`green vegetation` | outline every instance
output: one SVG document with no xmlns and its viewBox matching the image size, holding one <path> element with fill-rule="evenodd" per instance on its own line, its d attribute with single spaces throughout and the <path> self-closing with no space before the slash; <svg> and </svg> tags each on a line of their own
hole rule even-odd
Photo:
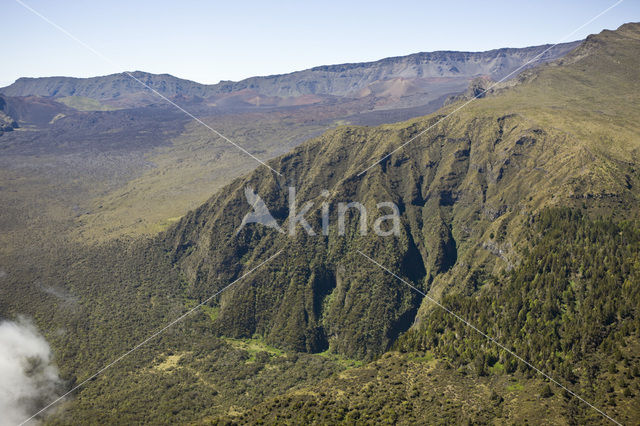
<svg viewBox="0 0 640 426">
<path fill-rule="evenodd" d="M 434 358 L 433 354 L 429 351 L 422 353 L 408 353 L 407 356 L 409 360 L 417 362 L 431 362 Z"/>
<path fill-rule="evenodd" d="M 524 254 L 522 264 L 505 276 L 488 278 L 490 282 L 474 296 L 447 296 L 443 300 L 447 307 L 500 340 L 515 351 L 618 420 L 627 423 L 640 417 L 638 366 L 640 287 L 631 284 L 640 282 L 640 229 L 638 222 L 590 221 L 577 212 L 566 209 L 545 210 L 532 220 L 529 232 L 532 250 Z M 355 370 L 349 370 L 316 385 L 272 399 L 233 419 L 244 424 L 259 422 L 369 422 L 375 420 L 406 423 L 445 422 L 486 422 L 497 419 L 507 422 L 606 423 L 605 419 L 526 366 L 442 310 L 435 308 L 422 321 L 421 325 L 400 338 L 396 347 L 406 353 L 387 353 L 379 360 Z M 608 360 L 613 360 L 617 368 L 604 368 Z"/>
<path fill-rule="evenodd" d="M 640 103 L 628 101 L 637 91 L 620 91 L 619 84 L 631 88 L 639 76 L 636 58 L 640 56 L 640 36 L 632 32 L 633 38 L 603 34 L 602 45 L 589 43 L 567 60 L 567 66 L 545 66 L 519 85 L 474 104 L 436 125 L 447 109 L 433 116 L 375 128 L 340 127 L 314 139 L 270 163 L 287 178 L 279 178 L 263 167 L 225 187 L 199 208 L 187 214 L 162 236 L 175 262 L 190 282 L 191 297 L 200 298 L 236 274 L 240 265 L 251 265 L 283 248 L 281 256 L 252 278 L 252 284 L 233 287 L 221 302 L 215 326 L 221 334 L 237 337 L 261 336 L 270 344 L 300 351 L 321 352 L 327 349 L 351 358 L 371 360 L 382 353 L 430 307 L 417 294 L 400 287 L 395 279 L 361 258 L 357 249 L 372 257 L 438 299 L 444 295 L 473 294 L 488 283 L 486 278 L 518 265 L 527 245 L 530 216 L 549 206 L 569 206 L 582 209 L 587 216 L 607 215 L 617 220 L 638 216 L 640 173 L 636 134 L 640 126 L 632 117 L 640 114 Z M 319 231 L 321 203 L 357 200 L 374 213 L 377 201 L 393 201 L 402 207 L 401 230 L 398 239 L 356 234 L 359 217 L 349 216 L 346 236 L 338 236 L 334 228 L 327 238 L 307 237 L 302 230 L 292 239 L 254 225 L 234 234 L 247 210 L 244 187 L 254 187 L 281 223 L 286 220 L 287 202 L 286 186 L 296 186 L 298 206 L 310 201 L 314 206 L 306 216 L 312 227 Z M 422 136 L 363 175 L 358 174 L 373 161 L 428 128 Z M 330 212 L 329 223 L 337 223 L 335 210 Z M 599 57 L 610 59 L 615 54 L 617 67 Z M 329 190 L 329 198 L 320 195 L 323 189 Z M 593 83 L 584 87 L 584 78 Z"/>
<path fill-rule="evenodd" d="M 257 404 L 267 397 L 281 394 L 302 384 L 312 384 L 344 369 L 339 363 L 318 355 L 296 353 L 271 347 L 258 339 L 220 338 L 212 327 L 213 307 L 197 311 L 92 381 L 62 406 L 62 410 L 46 419 L 50 424 L 87 423 L 126 423 L 147 422 L 156 424 L 168 421 L 188 422 L 245 410 Z M 42 281 L 25 281 L 31 271 L 18 269 L 19 264 L 1 266 L 8 272 L 1 288 L 0 311 L 8 317 L 20 314 L 32 317 L 42 328 L 56 355 L 56 361 L 67 388 L 71 388 L 189 309 L 183 300 L 187 284 L 171 266 L 163 249 L 152 241 L 141 240 L 136 242 L 120 241 L 92 248 L 67 244 L 64 250 L 53 250 L 38 268 Z"/>
<path fill-rule="evenodd" d="M 281 350 L 266 344 L 260 339 L 240 339 L 224 338 L 224 341 L 236 348 L 243 349 L 248 353 L 254 358 L 257 353 L 265 352 L 271 356 L 279 357 L 284 353 Z"/>
<path fill-rule="evenodd" d="M 347 368 L 359 367 L 363 365 L 363 362 L 360 360 L 350 359 L 335 353 L 330 352 L 330 350 L 325 351 L 318 354 L 319 355 L 335 362 L 342 366 L 342 367 Z"/>
<path fill-rule="evenodd" d="M 215 419 L 212 423 L 261 424 L 365 424 L 373 423 L 400 424 L 483 424 L 496 422 L 508 424 L 564 423 L 567 403 L 563 396 L 554 395 L 547 398 L 541 396 L 545 389 L 545 383 L 535 379 L 525 379 L 526 388 L 508 390 L 509 382 L 503 376 L 479 377 L 459 373 L 452 369 L 446 361 L 440 360 L 428 363 L 417 361 L 405 355 L 390 352 L 378 360 L 359 368 L 348 370 L 311 386 L 266 399 L 263 403 L 242 413 Z"/>
<path fill-rule="evenodd" d="M 640 360 L 637 353 L 640 331 L 640 221 L 615 223 L 610 220 L 590 221 L 578 212 L 566 209 L 544 210 L 532 219 L 527 237 L 532 249 L 526 249 L 521 264 L 505 276 L 487 278 L 488 283 L 476 295 L 445 296 L 442 301 L 445 306 L 490 335 L 496 337 L 510 349 L 600 407 L 607 407 L 627 418 L 638 418 L 638 380 L 634 390 L 624 393 L 629 386 L 625 379 L 635 377 L 633 368 Z M 456 367 L 465 366 L 480 376 L 501 371 L 513 373 L 518 370 L 533 378 L 535 372 L 441 309 L 435 308 L 422 319 L 421 325 L 403 336 L 396 345 L 403 350 L 430 350 L 447 359 Z"/>
<path fill-rule="evenodd" d="M 118 108 L 110 105 L 104 104 L 94 99 L 86 97 L 78 96 L 69 96 L 65 97 L 57 98 L 56 101 L 60 102 L 70 107 L 80 111 L 108 111 L 117 110 Z"/>
<path fill-rule="evenodd" d="M 92 382 L 65 411 L 48 419 L 49 424 L 68 424 L 70 418 L 76 423 L 134 423 L 142 421 L 152 423 L 205 421 L 210 418 L 223 417 L 233 413 L 245 411 L 268 397 L 278 395 L 298 387 L 300 383 L 313 384 L 341 370 L 338 366 L 316 355 L 300 354 L 260 350 L 261 346 L 250 342 L 219 339 L 206 333 L 196 336 L 187 330 L 179 330 L 188 333 L 185 337 L 176 332 L 156 343 L 152 349 Z M 190 327 L 196 326 L 199 331 L 203 331 L 191 321 Z"/>
<path fill-rule="evenodd" d="M 524 386 L 520 383 L 518 382 L 514 382 L 516 383 L 510 384 L 507 387 L 507 391 L 511 392 L 516 391 L 520 391 L 524 390 Z"/>
</svg>

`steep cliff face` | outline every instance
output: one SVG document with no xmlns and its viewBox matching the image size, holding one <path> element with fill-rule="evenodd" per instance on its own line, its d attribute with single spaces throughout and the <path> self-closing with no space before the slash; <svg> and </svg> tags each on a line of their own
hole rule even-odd
<svg viewBox="0 0 640 426">
<path fill-rule="evenodd" d="M 11 131 L 18 127 L 18 125 L 14 119 L 8 114 L 6 101 L 4 97 L 0 96 L 0 135 L 5 132 Z"/>
<path fill-rule="evenodd" d="M 85 97 L 98 100 L 114 99 L 136 93 L 144 93 L 146 89 L 124 72 L 100 77 L 82 78 L 64 77 L 20 78 L 10 86 L 0 89 L 1 93 L 11 96 L 66 97 L 71 96 Z M 208 92 L 207 86 L 194 82 L 177 78 L 167 74 L 152 74 L 139 71 L 130 73 L 136 78 L 166 96 L 172 97 L 180 95 L 197 96 L 205 96 Z"/>
<path fill-rule="evenodd" d="M 233 91 L 248 88 L 273 96 L 296 96 L 302 94 L 329 94 L 339 96 L 355 96 L 362 90 L 373 89 L 371 85 L 377 82 L 398 79 L 414 82 L 417 87 L 437 82 L 460 86 L 463 91 L 469 79 L 481 75 L 487 75 L 496 80 L 502 79 L 525 64 L 527 68 L 562 57 L 581 43 L 573 42 L 553 46 L 547 45 L 516 49 L 500 49 L 483 52 L 456 52 L 448 51 L 419 53 L 402 57 L 387 58 L 373 62 L 322 66 L 294 73 L 269 77 L 256 77 L 238 82 L 222 82 L 215 88 L 219 91 Z"/>
<path fill-rule="evenodd" d="M 395 107 L 407 107 L 423 105 L 451 94 L 464 91 L 471 79 L 478 76 L 485 75 L 497 80 L 507 76 L 522 67 L 527 68 L 562 57 L 580 43 L 573 42 L 553 46 L 547 45 L 517 49 L 501 49 L 484 52 L 442 52 L 422 53 L 401 57 L 383 59 L 375 62 L 323 66 L 288 74 L 250 78 L 237 82 L 223 82 L 213 85 L 205 85 L 164 74 L 158 75 L 137 71 L 131 73 L 135 78 L 167 97 L 185 97 L 190 100 L 206 98 L 222 106 L 228 105 L 261 106 L 276 105 L 287 106 L 330 101 L 332 97 L 362 98 L 367 97 L 391 99 Z M 10 86 L 0 89 L 0 93 L 12 96 L 71 97 L 107 101 L 116 106 L 130 106 L 159 102 L 158 98 L 124 72 L 101 77 L 85 78 L 57 77 L 35 78 L 20 78 Z"/>
<path fill-rule="evenodd" d="M 198 298 L 224 285 L 246 267 L 282 250 L 279 256 L 245 282 L 223 293 L 215 325 L 221 333 L 234 336 L 262 335 L 271 342 L 299 350 L 320 351 L 328 347 L 349 356 L 370 357 L 388 348 L 397 336 L 413 324 L 422 300 L 364 258 L 358 251 L 370 256 L 435 297 L 452 292 L 472 292 L 483 274 L 511 268 L 518 263 L 518 251 L 528 243 L 519 239 L 529 216 L 545 206 L 562 205 L 579 206 L 593 212 L 616 211 L 620 214 L 632 214 L 637 201 L 638 175 L 632 165 L 638 162 L 638 147 L 629 118 L 638 112 L 616 104 L 617 97 L 628 96 L 620 85 L 637 83 L 633 56 L 640 51 L 640 38 L 602 35 L 603 45 L 566 66 L 544 67 L 525 83 L 473 104 L 440 122 L 457 104 L 430 117 L 375 128 L 341 127 L 309 142 L 270 163 L 283 177 L 261 168 L 245 178 L 234 181 L 197 210 L 188 214 L 163 238 L 190 285 L 191 296 Z M 250 224 L 237 231 L 250 207 L 245 198 L 245 188 L 251 188 L 261 197 L 283 229 L 287 229 L 288 187 L 295 186 L 298 210 L 308 200 L 313 205 L 305 216 L 317 235 L 311 236 L 299 227 L 294 237 L 257 224 Z M 400 208 L 400 235 L 382 238 L 373 232 L 375 220 L 384 213 L 375 206 L 381 202 L 393 202 Z M 337 210 L 338 202 L 360 202 L 367 208 L 366 235 L 361 235 L 359 217 L 353 209 L 346 216 L 346 233 L 339 236 Z M 414 141 L 362 174 L 362 170 L 395 148 L 418 135 Z M 329 204 L 329 233 L 322 236 L 322 203 Z M 621 58 L 615 67 L 606 64 L 609 55 Z"/>
</svg>

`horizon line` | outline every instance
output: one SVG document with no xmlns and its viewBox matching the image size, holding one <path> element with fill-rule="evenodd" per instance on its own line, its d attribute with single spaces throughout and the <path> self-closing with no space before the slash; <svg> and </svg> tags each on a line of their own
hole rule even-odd
<svg viewBox="0 0 640 426">
<path fill-rule="evenodd" d="M 85 76 L 57 75 L 22 76 L 12 81 L 0 82 L 0 89 L 8 87 L 23 79 L 38 79 L 59 78 L 83 80 L 101 78 L 123 74 L 132 73 L 140 73 L 158 76 L 169 76 L 178 79 L 206 86 L 214 86 L 225 83 L 236 83 L 247 80 L 257 78 L 269 78 L 288 75 L 308 71 L 319 71 L 319 68 L 340 66 L 373 64 L 387 60 L 405 58 L 418 55 L 442 53 L 471 54 L 481 54 L 503 50 L 519 50 L 552 46 L 560 46 L 564 45 L 584 42 L 587 37 L 554 45 L 552 43 L 548 43 L 536 45 L 530 45 L 519 47 L 499 47 L 486 50 L 467 51 L 465 50 L 444 50 L 422 51 L 401 55 L 387 56 L 377 59 L 357 62 L 346 62 L 327 64 L 321 64 L 310 67 L 304 68 L 282 73 L 258 75 L 253 75 L 235 80 L 220 80 L 216 83 L 205 83 L 195 80 L 178 76 L 167 72 L 154 72 L 139 70 L 129 71 L 125 70 L 118 72 L 97 75 Z M 627 22 L 622 26 L 634 22 Z M 601 31 L 614 31 L 604 29 Z"/>
</svg>

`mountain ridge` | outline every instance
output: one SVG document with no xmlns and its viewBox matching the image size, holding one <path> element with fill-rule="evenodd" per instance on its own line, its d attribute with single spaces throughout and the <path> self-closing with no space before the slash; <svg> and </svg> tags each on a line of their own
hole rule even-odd
<svg viewBox="0 0 640 426">
<path fill-rule="evenodd" d="M 412 100 L 402 106 L 414 106 L 425 103 L 449 93 L 463 91 L 471 78 L 481 75 L 487 75 L 497 81 L 520 67 L 526 68 L 561 57 L 581 43 L 581 40 L 568 43 L 517 48 L 504 48 L 481 52 L 462 52 L 448 51 L 424 52 L 403 56 L 391 57 L 369 62 L 323 65 L 291 73 L 252 77 L 238 81 L 222 81 L 216 84 L 203 84 L 165 74 L 154 74 L 138 71 L 129 73 L 159 92 L 168 97 L 183 96 L 213 99 L 247 91 L 256 96 L 286 98 L 308 96 L 334 96 L 358 98 L 362 96 L 361 91 L 370 88 L 372 84 L 399 78 L 414 82 L 416 86 L 411 93 L 422 95 L 419 100 Z M 78 96 L 103 101 L 111 101 L 138 93 L 144 93 L 146 89 L 124 72 L 105 76 L 85 78 L 67 77 L 23 77 L 7 87 L 0 88 L 0 92 L 10 96 L 25 96 L 32 95 L 48 97 Z M 436 90 L 436 94 L 423 99 L 428 92 Z"/>
</svg>

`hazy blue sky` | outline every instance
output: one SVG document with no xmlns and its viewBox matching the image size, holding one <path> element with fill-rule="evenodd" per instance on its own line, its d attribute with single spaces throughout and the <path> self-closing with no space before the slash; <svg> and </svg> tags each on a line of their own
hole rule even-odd
<svg viewBox="0 0 640 426">
<path fill-rule="evenodd" d="M 103 75 L 128 70 L 141 70 L 157 73 L 167 73 L 205 83 L 241 79 L 249 76 L 283 73 L 324 64 L 366 61 L 424 51 L 443 50 L 479 51 L 502 47 L 519 47 L 557 42 L 569 33 L 612 4 L 616 0 L 546 1 L 385 1 L 224 1 L 216 2 L 194 1 L 72 1 L 22 0 L 115 62 L 115 66 L 99 58 L 12 0 L 1 0 L 3 44 L 0 86 L 8 84 L 21 76 L 48 76 L 52 75 L 85 76 Z M 605 29 L 614 29 L 625 22 L 640 21 L 640 0 L 627 0 L 570 38 L 574 40 Z"/>
</svg>

